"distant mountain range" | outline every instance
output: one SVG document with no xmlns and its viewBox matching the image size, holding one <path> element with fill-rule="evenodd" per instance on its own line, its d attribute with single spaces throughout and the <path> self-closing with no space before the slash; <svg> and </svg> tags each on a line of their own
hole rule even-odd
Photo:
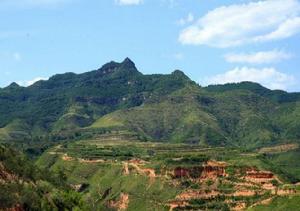
<svg viewBox="0 0 300 211">
<path fill-rule="evenodd" d="M 242 146 L 251 148 L 289 142 L 296 142 L 300 137 L 300 93 L 289 93 L 277 90 L 272 91 L 256 83 L 249 82 L 201 87 L 189 78 L 181 71 L 177 70 L 167 75 L 158 74 L 144 75 L 138 71 L 131 59 L 126 58 L 122 63 L 112 62 L 103 65 L 100 69 L 81 74 L 69 73 L 55 75 L 46 81 L 40 81 L 28 87 L 22 87 L 15 83 L 5 88 L 0 89 L 0 139 L 4 142 L 26 145 L 33 143 L 78 139 L 96 137 L 102 134 L 111 133 L 119 133 L 143 141 L 155 141 L 177 143 L 199 144 L 205 146 Z"/>
</svg>

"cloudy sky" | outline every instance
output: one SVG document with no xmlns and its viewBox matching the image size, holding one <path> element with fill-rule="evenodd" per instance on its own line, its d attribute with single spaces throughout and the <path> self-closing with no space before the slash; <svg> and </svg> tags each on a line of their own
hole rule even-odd
<svg viewBox="0 0 300 211">
<path fill-rule="evenodd" d="M 202 85 L 244 81 L 253 81 L 258 82 L 271 89 L 281 89 L 289 91 L 300 91 L 300 0 L 164 0 L 10 0 L 0 0 L 0 87 L 5 87 L 14 80 L 25 87 L 40 79 L 45 79 L 56 73 L 73 72 L 80 73 L 99 68 L 103 64 L 111 60 L 120 61 L 129 56 L 136 64 L 139 70 L 145 74 L 156 73 L 169 73 L 176 69 L 181 69 L 195 81 Z"/>
</svg>

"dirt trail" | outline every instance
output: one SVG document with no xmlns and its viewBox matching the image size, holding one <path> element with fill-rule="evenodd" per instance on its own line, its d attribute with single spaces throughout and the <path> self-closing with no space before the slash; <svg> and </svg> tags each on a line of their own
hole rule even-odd
<svg viewBox="0 0 300 211">
<path fill-rule="evenodd" d="M 139 165 L 134 162 L 123 162 L 123 174 L 125 175 L 129 175 L 130 173 L 129 167 L 133 167 L 137 172 L 139 174 L 148 176 L 150 179 L 151 184 L 155 179 L 157 175 L 156 174 L 154 169 L 148 168 L 141 168 Z"/>
<path fill-rule="evenodd" d="M 238 197 L 240 196 L 247 197 L 256 195 L 256 192 L 253 190 L 240 190 L 236 191 L 233 195 L 233 196 Z"/>
<path fill-rule="evenodd" d="M 173 201 L 169 203 L 169 207 L 170 207 L 169 211 L 172 211 L 177 208 L 183 208 L 189 205 L 187 202 L 183 201 Z"/>
<path fill-rule="evenodd" d="M 123 162 L 123 174 L 125 175 L 129 175 L 130 171 L 129 173 L 128 163 L 127 162 Z"/>
<path fill-rule="evenodd" d="M 199 199 L 208 199 L 213 198 L 220 195 L 220 192 L 216 191 L 213 190 L 207 193 L 207 192 L 199 190 L 189 190 L 187 191 L 182 193 L 177 196 L 176 197 L 177 200 L 186 201 L 186 200 Z"/>
<path fill-rule="evenodd" d="M 275 197 L 270 197 L 272 198 L 265 199 L 258 202 L 254 204 L 249 207 L 250 208 L 260 205 L 269 205 L 272 201 L 274 198 Z"/>
<path fill-rule="evenodd" d="M 148 168 L 144 169 L 140 168 L 137 164 L 131 163 L 130 162 L 130 166 L 134 167 L 137 171 L 140 174 L 148 176 L 152 182 L 154 181 L 156 176 L 155 171 L 156 170 Z"/>
<path fill-rule="evenodd" d="M 51 151 L 49 152 L 48 153 L 48 154 L 53 155 L 60 155 L 64 153 L 61 152 Z"/>
<path fill-rule="evenodd" d="M 81 163 L 103 163 L 106 161 L 102 159 L 94 159 L 96 160 L 90 159 L 84 159 L 80 158 L 79 161 Z"/>
<path fill-rule="evenodd" d="M 126 210 L 128 208 L 129 200 L 129 195 L 127 194 L 121 193 L 119 204 L 118 210 Z"/>
<path fill-rule="evenodd" d="M 68 154 L 63 154 L 62 159 L 65 161 L 72 161 L 73 159 L 74 158 L 67 155 Z"/>
</svg>

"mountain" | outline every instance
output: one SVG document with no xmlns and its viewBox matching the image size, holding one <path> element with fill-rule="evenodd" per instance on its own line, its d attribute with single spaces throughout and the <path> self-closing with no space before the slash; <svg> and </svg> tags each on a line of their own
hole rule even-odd
<svg viewBox="0 0 300 211">
<path fill-rule="evenodd" d="M 287 210 L 298 210 L 300 198 L 300 171 L 298 160 L 300 153 L 300 94 L 268 89 L 256 83 L 248 82 L 202 87 L 190 79 L 180 69 L 165 75 L 161 74 L 145 75 L 138 71 L 135 64 L 127 57 L 122 63 L 110 62 L 95 70 L 81 74 L 69 73 L 55 75 L 48 80 L 38 82 L 28 87 L 22 87 L 14 83 L 0 90 L 0 151 L 0 210 L 225 210 L 275 210 L 279 206 Z"/>
<path fill-rule="evenodd" d="M 115 133 L 126 134 L 127 138 L 134 137 L 143 141 L 155 141 L 177 143 L 199 144 L 205 146 L 241 146 L 253 148 L 284 142 L 296 142 L 300 136 L 300 94 L 268 89 L 256 83 L 249 82 L 201 87 L 187 77 L 182 71 L 178 70 L 166 75 L 159 74 L 145 75 L 138 71 L 135 64 L 127 57 L 122 63 L 110 62 L 96 70 L 82 74 L 68 73 L 56 75 L 45 81 L 40 81 L 28 87 L 21 87 L 15 83 L 0 90 L 0 139 L 27 150 L 32 153 L 36 153 L 47 148 L 54 141 L 58 141 L 96 137 L 109 133 Z"/>
</svg>

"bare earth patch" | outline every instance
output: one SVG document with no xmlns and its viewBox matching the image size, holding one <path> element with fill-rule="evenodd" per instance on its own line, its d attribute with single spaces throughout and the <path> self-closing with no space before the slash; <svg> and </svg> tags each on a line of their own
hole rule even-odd
<svg viewBox="0 0 300 211">
<path fill-rule="evenodd" d="M 110 201 L 108 205 L 111 208 L 117 209 L 119 211 L 123 211 L 127 210 L 129 203 L 129 195 L 125 193 L 121 193 L 119 199 L 120 200 L 114 201 Z"/>
<path fill-rule="evenodd" d="M 66 154 L 65 153 L 62 157 L 63 160 L 66 161 L 71 161 L 74 159 Z"/>
<path fill-rule="evenodd" d="M 130 173 L 129 167 L 135 168 L 134 169 L 137 173 L 141 175 L 145 175 L 149 177 L 150 178 L 150 182 L 154 182 L 155 179 L 157 175 L 156 174 L 154 169 L 148 168 L 143 168 L 139 166 L 139 165 L 134 162 L 123 162 L 123 174 L 125 175 L 129 175 Z"/>
</svg>

